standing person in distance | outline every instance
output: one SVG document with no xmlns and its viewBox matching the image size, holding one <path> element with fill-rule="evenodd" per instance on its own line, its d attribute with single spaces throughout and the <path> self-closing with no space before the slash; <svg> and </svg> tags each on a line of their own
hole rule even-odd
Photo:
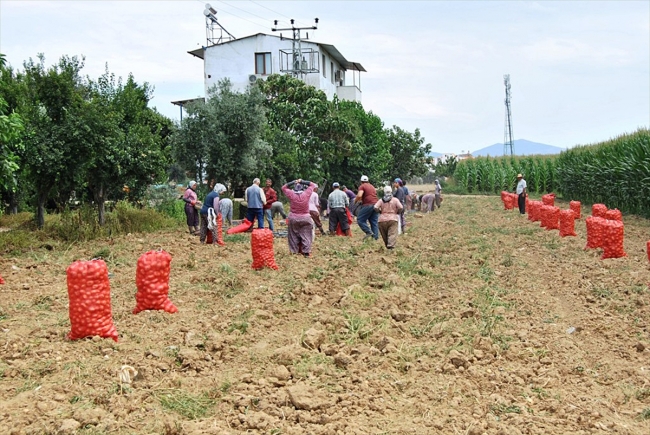
<svg viewBox="0 0 650 435">
<path fill-rule="evenodd" d="M 224 245 L 221 234 L 219 231 L 218 221 L 220 218 L 220 194 L 226 191 L 225 185 L 219 183 L 215 183 L 214 188 L 207 195 L 200 211 L 200 243 L 204 244 L 206 241 L 208 231 L 211 231 L 212 243 L 215 244 Z"/>
<path fill-rule="evenodd" d="M 518 204 L 519 210 L 522 215 L 526 213 L 526 206 L 527 188 L 527 184 L 523 177 L 523 176 L 520 172 L 517 176 L 517 180 L 516 193 L 518 196 Z"/>
<path fill-rule="evenodd" d="M 254 225 L 256 217 L 258 222 L 258 228 L 263 229 L 264 227 L 264 217 L 263 208 L 266 203 L 266 198 L 263 190 L 259 187 L 260 183 L 260 178 L 255 178 L 252 185 L 245 190 L 245 200 L 247 204 L 247 212 L 246 217 L 251 223 L 251 229 Z"/>
<path fill-rule="evenodd" d="M 282 186 L 282 191 L 289 200 L 290 204 L 290 212 L 288 218 L 288 241 L 290 253 L 301 254 L 307 257 L 311 257 L 311 249 L 313 241 L 313 221 L 309 211 L 309 204 L 311 195 L 316 188 L 316 184 L 304 180 L 298 179 Z"/>
<path fill-rule="evenodd" d="M 328 197 L 329 219 L 329 232 L 332 236 L 336 234 L 337 225 L 340 225 L 341 231 L 347 236 L 351 236 L 351 233 L 347 215 L 347 208 L 349 205 L 349 199 L 347 195 L 340 190 L 340 185 L 337 181 L 332 184 L 333 190 Z"/>
<path fill-rule="evenodd" d="M 186 220 L 188 227 L 190 235 L 199 235 L 199 219 L 198 212 L 195 207 L 198 198 L 196 192 L 197 184 L 195 180 L 191 180 L 182 198 L 185 203 L 184 209 L 186 216 Z"/>
<path fill-rule="evenodd" d="M 263 190 L 264 194 L 266 198 L 266 201 L 263 207 L 264 213 L 269 225 L 269 229 L 274 232 L 274 227 L 273 214 L 271 209 L 274 202 L 278 201 L 278 197 L 276 192 L 272 187 L 272 180 L 266 178 L 265 186 Z"/>
<path fill-rule="evenodd" d="M 320 197 L 317 190 L 319 185 L 315 184 L 315 188 L 310 197 L 309 204 L 309 212 L 314 223 L 322 235 L 326 234 L 324 230 L 320 219 L 321 209 L 320 201 Z"/>
<path fill-rule="evenodd" d="M 437 208 L 440 208 L 442 200 L 441 194 L 442 188 L 441 186 L 438 178 L 436 178 L 435 181 L 435 203 Z"/>
<path fill-rule="evenodd" d="M 374 209 L 379 213 L 379 231 L 382 237 L 382 239 L 387 249 L 394 249 L 399 231 L 398 229 L 400 224 L 399 219 L 400 219 L 399 215 L 403 210 L 403 206 L 401 202 L 392 195 L 392 190 L 390 186 L 384 186 L 384 196 L 374 205 Z"/>
<path fill-rule="evenodd" d="M 359 226 L 365 234 L 364 239 L 365 240 L 371 237 L 377 240 L 379 236 L 378 221 L 379 215 L 374 207 L 378 200 L 375 187 L 369 183 L 369 179 L 366 175 L 362 175 L 361 180 L 361 184 L 356 195 L 355 202 L 361 205 L 357 206 L 360 207 L 357 214 L 357 222 Z"/>
<path fill-rule="evenodd" d="M 394 179 L 394 184 L 395 190 L 393 195 L 399 200 L 403 207 L 400 213 L 400 222 L 401 232 L 403 233 L 405 232 L 406 222 L 404 211 L 405 202 L 406 194 L 403 187 L 403 181 L 399 178 Z"/>
<path fill-rule="evenodd" d="M 348 196 L 349 200 L 349 209 L 350 213 L 354 216 L 357 216 L 358 210 L 358 205 L 355 201 L 356 195 L 351 189 L 348 189 L 344 184 L 340 189 Z"/>
</svg>

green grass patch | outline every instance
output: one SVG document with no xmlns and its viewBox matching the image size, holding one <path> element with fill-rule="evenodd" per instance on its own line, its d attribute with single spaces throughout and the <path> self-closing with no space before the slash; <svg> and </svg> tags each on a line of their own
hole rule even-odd
<svg viewBox="0 0 650 435">
<path fill-rule="evenodd" d="M 158 400 L 163 408 L 174 412 L 188 419 L 193 420 L 206 417 L 211 411 L 215 403 L 213 399 L 204 394 L 197 395 L 193 395 L 185 391 L 179 390 L 170 390 L 158 396 Z"/>
</svg>

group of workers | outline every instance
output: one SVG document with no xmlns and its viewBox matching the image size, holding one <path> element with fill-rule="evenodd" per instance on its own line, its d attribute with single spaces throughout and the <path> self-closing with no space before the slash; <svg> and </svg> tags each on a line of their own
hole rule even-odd
<svg viewBox="0 0 650 435">
<path fill-rule="evenodd" d="M 392 186 L 385 186 L 379 191 L 369 181 L 367 175 L 362 175 L 357 194 L 336 182 L 332 183 L 332 190 L 327 199 L 327 210 L 323 210 L 317 184 L 300 178 L 285 184 L 280 188 L 289 201 L 290 211 L 287 216 L 270 179 L 266 180 L 265 188 L 260 188 L 260 178 L 255 178 L 252 185 L 246 189 L 244 196 L 247 206 L 246 218 L 251 224 L 251 231 L 256 219 L 259 228 L 265 228 L 265 219 L 271 231 L 275 231 L 273 218 L 278 212 L 287 222 L 287 238 L 290 252 L 310 257 L 315 230 L 327 235 L 320 218 L 324 215 L 328 216 L 328 233 L 351 236 L 351 224 L 355 215 L 360 228 L 364 233 L 364 240 L 371 239 L 378 240 L 380 235 L 387 249 L 395 249 L 398 234 L 406 230 L 406 211 L 413 209 L 418 203 L 422 212 L 430 212 L 441 205 L 441 187 L 438 179 L 435 180 L 435 190 L 420 197 L 407 189 L 404 182 L 399 178 L 394 179 Z M 203 202 L 199 203 L 196 192 L 197 183 L 191 180 L 182 198 L 185 203 L 185 211 L 190 234 L 199 235 L 201 243 L 205 243 L 210 230 L 214 233 L 213 242 L 222 244 L 221 237 L 215 233 L 218 220 L 220 229 L 222 220 L 232 225 L 232 200 L 220 196 L 227 190 L 223 184 L 216 183 Z"/>
</svg>

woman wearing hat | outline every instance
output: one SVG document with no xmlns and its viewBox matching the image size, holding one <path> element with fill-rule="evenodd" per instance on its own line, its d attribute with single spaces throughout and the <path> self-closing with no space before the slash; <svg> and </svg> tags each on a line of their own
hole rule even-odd
<svg viewBox="0 0 650 435">
<path fill-rule="evenodd" d="M 313 240 L 313 221 L 309 211 L 309 202 L 311 195 L 316 188 L 316 184 L 305 180 L 297 179 L 282 186 L 282 191 L 288 199 L 290 204 L 290 212 L 288 216 L 288 243 L 290 252 L 294 254 L 302 254 L 306 257 L 310 257 Z"/>
<path fill-rule="evenodd" d="M 195 207 L 197 200 L 197 196 L 196 192 L 197 184 L 195 180 L 191 180 L 182 198 L 185 203 L 184 209 L 186 216 L 186 220 L 188 227 L 190 235 L 199 235 L 199 230 L 198 228 L 199 224 L 199 218 L 198 213 Z"/>
</svg>

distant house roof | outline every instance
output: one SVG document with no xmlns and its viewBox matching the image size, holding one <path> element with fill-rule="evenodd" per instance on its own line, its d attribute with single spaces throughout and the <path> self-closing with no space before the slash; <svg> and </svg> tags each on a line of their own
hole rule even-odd
<svg viewBox="0 0 650 435">
<path fill-rule="evenodd" d="M 186 104 L 198 101 L 205 101 L 205 98 L 201 97 L 197 98 L 188 99 L 182 100 L 174 101 L 170 102 L 175 105 L 181 106 L 185 106 Z"/>
<path fill-rule="evenodd" d="M 367 72 L 360 63 L 348 61 L 333 45 L 315 42 L 306 40 L 305 42 L 316 44 L 325 49 L 341 66 L 343 68 L 347 70 L 353 70 Z M 207 47 L 203 47 L 187 52 L 190 54 L 201 59 L 204 59 L 204 53 L 205 49 L 212 47 L 229 44 L 238 41 L 250 38 L 261 36 L 277 38 L 281 36 L 271 35 L 263 33 L 256 33 L 258 34 L 251 35 L 241 38 L 224 42 L 220 44 L 215 44 Z M 289 38 L 283 38 L 282 39 L 290 40 Z"/>
</svg>

